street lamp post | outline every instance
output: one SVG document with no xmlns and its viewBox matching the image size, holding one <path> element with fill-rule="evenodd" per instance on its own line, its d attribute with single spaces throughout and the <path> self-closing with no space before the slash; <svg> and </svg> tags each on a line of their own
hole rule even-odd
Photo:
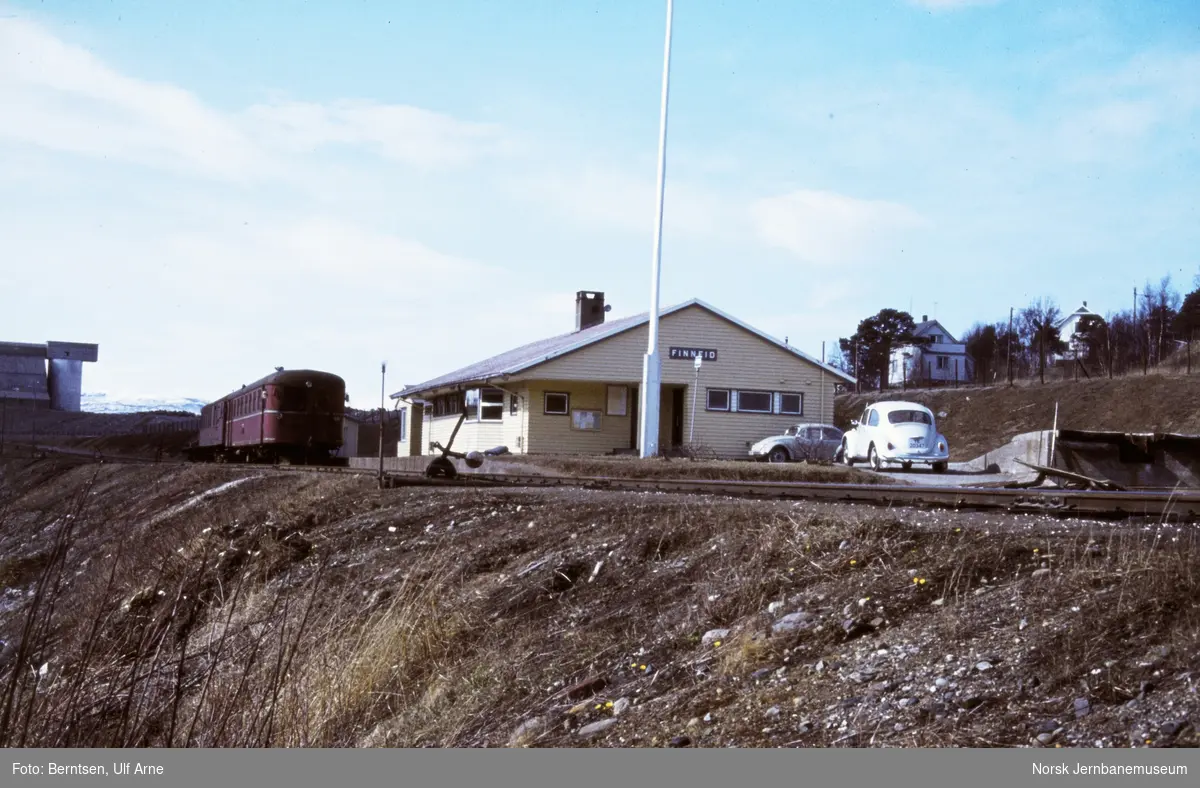
<svg viewBox="0 0 1200 788">
<path fill-rule="evenodd" d="M 379 463 L 378 478 L 380 487 L 382 488 L 384 476 L 384 435 L 386 414 L 385 399 L 385 387 L 386 371 L 387 361 L 381 362 L 381 401 L 379 431 Z"/>
<path fill-rule="evenodd" d="M 657 171 L 657 195 L 651 285 L 651 302 L 648 331 L 648 347 L 644 360 L 639 413 L 639 435 L 640 457 L 645 458 L 658 455 L 658 441 L 661 389 L 661 363 L 658 351 L 659 293 L 661 267 L 661 247 L 664 194 L 671 37 L 673 9 L 672 0 L 667 0 L 667 13 L 660 115 L 660 129 Z"/>
<path fill-rule="evenodd" d="M 696 410 L 696 400 L 698 389 L 698 380 L 700 371 L 702 364 L 702 360 L 701 356 L 697 355 L 694 360 L 695 379 L 694 380 L 689 436 L 689 444 L 693 442 L 694 434 L 694 426 Z"/>
</svg>

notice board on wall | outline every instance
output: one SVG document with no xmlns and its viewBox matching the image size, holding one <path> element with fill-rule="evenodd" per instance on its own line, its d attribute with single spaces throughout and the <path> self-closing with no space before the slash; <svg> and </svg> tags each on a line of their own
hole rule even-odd
<svg viewBox="0 0 1200 788">
<path fill-rule="evenodd" d="M 583 410 L 577 409 L 572 411 L 572 428 L 579 430 L 588 430 L 593 431 L 601 429 L 601 424 L 602 412 L 599 410 Z"/>
</svg>

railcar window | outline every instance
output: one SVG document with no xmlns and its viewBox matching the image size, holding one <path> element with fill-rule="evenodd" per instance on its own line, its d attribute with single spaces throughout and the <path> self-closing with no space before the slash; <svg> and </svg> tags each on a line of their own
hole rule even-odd
<svg viewBox="0 0 1200 788">
<path fill-rule="evenodd" d="M 307 390 L 302 388 L 294 387 L 285 387 L 282 391 L 280 410 L 285 411 L 305 411 L 307 408 Z"/>
</svg>

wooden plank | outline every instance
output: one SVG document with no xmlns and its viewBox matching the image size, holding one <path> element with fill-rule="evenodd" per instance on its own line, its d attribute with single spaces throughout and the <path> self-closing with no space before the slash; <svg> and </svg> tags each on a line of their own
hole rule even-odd
<svg viewBox="0 0 1200 788">
<path fill-rule="evenodd" d="M 1118 491 L 1124 491 L 1126 487 L 1106 479 L 1097 479 L 1065 470 L 1030 463 L 1014 458 L 1015 462 L 1037 471 L 1041 474 L 1059 477 L 1086 484 L 1094 488 Z"/>
</svg>

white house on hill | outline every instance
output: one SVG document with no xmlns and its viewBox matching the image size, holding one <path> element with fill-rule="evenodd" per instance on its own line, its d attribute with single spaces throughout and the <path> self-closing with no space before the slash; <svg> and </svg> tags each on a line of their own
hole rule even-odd
<svg viewBox="0 0 1200 788">
<path fill-rule="evenodd" d="M 1061 339 L 1068 344 L 1069 349 L 1064 353 L 1051 356 L 1051 362 L 1061 359 L 1074 359 L 1078 349 L 1078 341 L 1074 338 L 1078 328 L 1079 321 L 1086 316 L 1093 316 L 1102 318 L 1102 316 L 1088 308 L 1087 301 L 1083 301 L 1082 306 L 1059 320 L 1056 324 Z"/>
<path fill-rule="evenodd" d="M 923 346 L 908 345 L 892 349 L 888 379 L 889 386 L 913 385 L 918 386 L 930 382 L 940 384 L 959 382 L 968 383 L 974 380 L 974 361 L 967 352 L 964 344 L 960 343 L 936 320 L 929 320 L 927 315 L 923 315 L 921 322 L 915 326 L 914 336 L 931 339 L 930 344 Z"/>
</svg>

